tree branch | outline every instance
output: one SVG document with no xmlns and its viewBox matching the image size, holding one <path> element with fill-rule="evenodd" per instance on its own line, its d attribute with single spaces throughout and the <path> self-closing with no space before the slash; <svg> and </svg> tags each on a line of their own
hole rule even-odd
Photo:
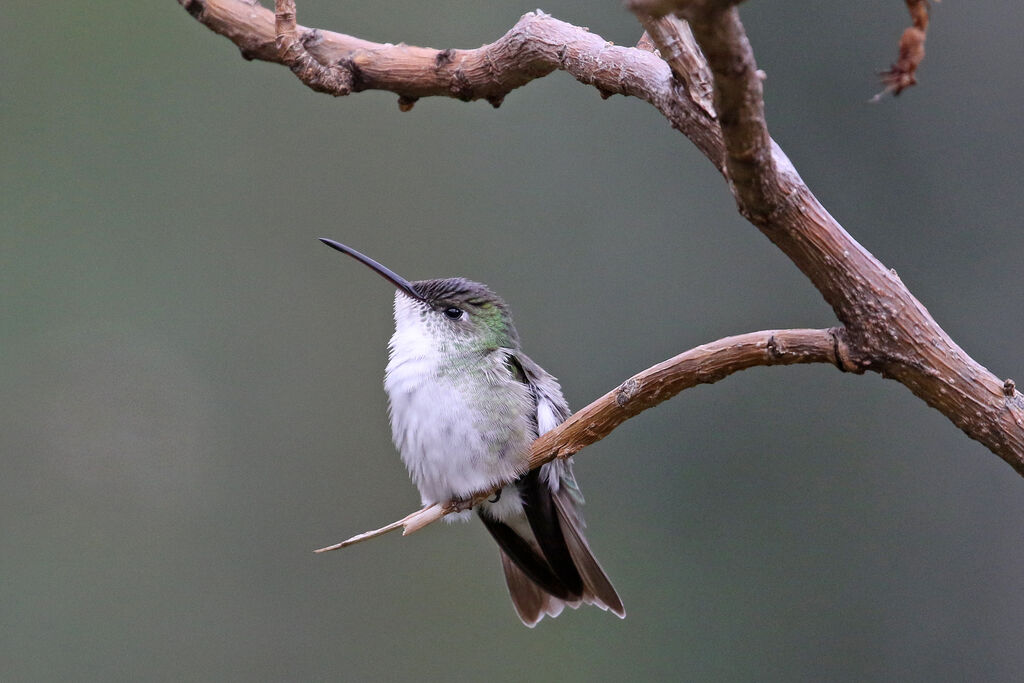
<svg viewBox="0 0 1024 683">
<path fill-rule="evenodd" d="M 319 64 L 342 66 L 352 74 L 351 91 L 384 90 L 399 94 L 399 106 L 407 112 L 420 97 L 439 96 L 471 101 L 483 99 L 497 107 L 512 90 L 561 69 L 585 84 L 594 86 L 605 97 L 614 94 L 637 97 L 657 108 L 675 128 L 683 132 L 721 170 L 723 151 L 717 126 L 708 125 L 708 115 L 688 97 L 678 96 L 686 91 L 686 85 L 676 80 L 664 59 L 645 51 L 614 45 L 595 34 L 537 11 L 524 14 L 512 29 L 493 43 L 474 49 L 436 49 L 397 44 L 378 44 L 343 34 L 295 25 L 296 39 Z M 177 0 L 192 16 L 213 31 L 228 38 L 239 48 L 244 58 L 285 64 L 276 44 L 275 15 L 252 0 Z"/>
<path fill-rule="evenodd" d="M 676 0 L 675 8 L 687 16 L 714 75 L 716 106 L 727 153 L 726 169 L 739 211 L 790 257 L 818 289 L 846 328 L 848 356 L 843 361 L 849 371 L 871 370 L 897 380 L 1024 475 L 1024 400 L 1019 393 L 1004 394 L 1004 383 L 960 349 L 891 270 L 887 269 L 832 218 L 804 183 L 782 151 L 769 137 L 764 116 L 761 82 L 751 48 L 735 8 L 702 10 L 703 3 Z"/>
<path fill-rule="evenodd" d="M 690 97 L 711 119 L 716 117 L 713 101 L 713 87 L 711 71 L 693 35 L 691 28 L 685 20 L 669 15 L 657 18 L 640 14 L 638 19 L 645 30 L 645 34 L 659 50 L 660 55 L 669 65 L 677 79 L 685 83 Z"/>
<path fill-rule="evenodd" d="M 295 17 L 283 16 L 282 49 L 278 49 L 274 14 L 249 0 L 178 0 L 194 18 L 238 44 L 244 57 L 290 64 L 303 63 L 295 41 L 322 67 L 341 68 L 352 76 L 351 92 L 374 88 L 398 92 L 400 106 L 407 111 L 419 97 L 434 95 L 470 100 L 486 99 L 496 106 L 513 89 L 559 68 L 605 94 L 636 96 L 656 107 L 676 129 L 687 135 L 727 179 L 741 213 L 786 254 L 820 292 L 844 327 L 836 334 L 841 368 L 854 372 L 874 371 L 900 382 L 1024 475 L 1024 398 L 1010 383 L 998 379 L 958 347 L 900 280 L 848 234 L 819 203 L 778 145 L 770 138 L 764 117 L 761 77 L 733 0 L 629 0 L 642 22 L 672 14 L 686 18 L 713 74 L 716 120 L 692 98 L 688 77 L 704 57 L 693 50 L 687 67 L 680 55 L 688 48 L 668 31 L 648 31 L 661 54 L 674 63 L 672 68 L 659 56 L 642 49 L 613 46 L 594 34 L 539 12 L 524 15 L 510 31 L 493 43 L 474 50 L 440 50 L 369 42 L 337 33 L 290 26 Z"/>
<path fill-rule="evenodd" d="M 842 367 L 840 359 L 844 353 L 841 329 L 798 329 L 759 331 L 725 338 L 694 348 L 640 372 L 571 416 L 564 422 L 534 441 L 531 448 L 528 469 L 534 469 L 557 458 L 567 458 L 602 439 L 625 421 L 689 388 L 702 384 L 714 383 L 736 372 L 757 366 L 827 363 Z M 492 496 L 495 491 L 513 482 L 506 483 L 477 493 L 468 500 L 427 506 L 379 529 L 360 534 L 340 543 L 313 551 L 319 553 L 347 547 L 403 527 L 403 535 L 408 535 L 458 509 L 467 509 Z"/>
</svg>

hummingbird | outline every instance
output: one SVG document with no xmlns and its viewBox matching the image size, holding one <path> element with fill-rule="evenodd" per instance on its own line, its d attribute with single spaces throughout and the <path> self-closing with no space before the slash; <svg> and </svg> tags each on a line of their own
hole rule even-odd
<svg viewBox="0 0 1024 683">
<path fill-rule="evenodd" d="M 384 384 L 388 399 L 393 440 L 425 505 L 470 500 L 474 494 L 504 485 L 474 510 L 497 544 L 508 591 L 520 621 L 532 628 L 545 616 L 557 617 L 565 608 L 591 604 L 624 618 L 623 604 L 589 547 L 580 510 L 583 500 L 568 460 L 556 460 L 527 472 L 531 442 L 564 421 L 571 413 L 557 380 L 524 354 L 507 304 L 485 285 L 462 278 L 430 279 L 411 282 L 362 253 L 330 239 L 319 238 L 324 244 L 362 262 L 396 287 L 394 302 L 395 331 L 390 341 Z M 463 510 L 447 516 L 468 519 L 472 511 Z"/>
</svg>

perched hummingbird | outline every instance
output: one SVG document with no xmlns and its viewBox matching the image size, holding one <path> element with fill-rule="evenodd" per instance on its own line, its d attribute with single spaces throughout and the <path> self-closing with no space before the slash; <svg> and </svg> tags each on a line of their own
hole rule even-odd
<svg viewBox="0 0 1024 683">
<path fill-rule="evenodd" d="M 534 439 L 563 422 L 571 414 L 556 379 L 521 352 L 518 335 L 506 303 L 485 285 L 460 278 L 409 281 L 354 249 L 323 237 L 321 242 L 367 265 L 397 287 L 394 304 L 395 333 L 391 338 L 384 385 L 389 398 L 393 439 L 425 505 L 470 499 L 473 494 L 512 481 L 475 510 L 497 544 L 508 589 L 519 618 L 531 628 L 546 615 L 557 617 L 566 605 L 592 604 L 624 618 L 622 602 L 588 546 L 579 509 L 583 499 L 568 461 L 557 460 L 527 473 L 529 449 Z M 469 511 L 450 514 L 468 518 Z"/>
</svg>

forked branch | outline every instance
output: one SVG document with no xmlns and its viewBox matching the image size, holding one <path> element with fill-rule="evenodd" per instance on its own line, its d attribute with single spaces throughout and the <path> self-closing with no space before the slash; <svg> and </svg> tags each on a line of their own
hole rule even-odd
<svg viewBox="0 0 1024 683">
<path fill-rule="evenodd" d="M 275 43 L 279 60 L 291 69 L 301 81 L 313 90 L 339 96 L 351 94 L 353 79 L 352 70 L 342 65 L 323 64 L 315 59 L 306 49 L 305 45 L 299 36 L 296 24 L 294 0 L 277 0 L 275 16 Z"/>
<path fill-rule="evenodd" d="M 898 277 L 848 234 L 815 198 L 780 148 L 769 137 L 764 115 L 761 79 L 737 9 L 717 0 L 673 0 L 672 9 L 688 19 L 712 70 L 726 156 L 727 175 L 739 210 L 793 261 L 825 298 L 846 330 L 844 368 L 854 372 L 874 371 L 898 381 L 1024 475 L 1024 398 L 965 353 L 944 331 Z"/>
<path fill-rule="evenodd" d="M 763 107 L 762 78 L 733 0 L 628 0 L 658 51 L 616 46 L 585 30 L 538 12 L 525 14 L 502 38 L 475 50 L 435 49 L 370 42 L 342 34 L 296 25 L 292 0 L 276 0 L 276 15 L 251 0 L 178 0 L 194 18 L 238 45 L 244 57 L 287 64 L 308 86 L 337 94 L 379 88 L 399 94 L 399 107 L 408 111 L 420 97 L 445 96 L 468 100 L 485 99 L 497 107 L 510 91 L 560 68 L 604 95 L 619 94 L 636 97 L 656 107 L 672 126 L 687 136 L 726 178 L 740 212 L 795 263 L 832 308 L 842 326 L 828 333 L 834 352 L 827 360 L 850 372 L 874 371 L 900 382 L 1024 476 L 1024 399 L 1011 382 L 1000 380 L 964 352 L 937 323 L 897 276 L 850 236 L 821 205 L 768 132 Z M 650 399 L 662 400 L 685 387 L 685 382 L 669 394 L 666 380 L 630 395 L 629 382 L 572 417 L 566 424 L 535 441 L 530 463 L 537 465 L 554 457 L 564 457 L 601 438 Z M 430 516 L 424 510 L 384 529 L 403 526 L 408 530 Z M 917 24 L 925 0 L 907 0 Z M 714 342 L 717 358 L 730 358 L 732 353 L 717 346 L 731 341 Z M 713 87 L 714 104 L 707 102 L 708 73 Z"/>
</svg>

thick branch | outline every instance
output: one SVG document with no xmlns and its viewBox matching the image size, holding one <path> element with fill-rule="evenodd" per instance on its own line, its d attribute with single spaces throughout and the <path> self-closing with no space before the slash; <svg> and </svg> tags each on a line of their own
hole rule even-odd
<svg viewBox="0 0 1024 683">
<path fill-rule="evenodd" d="M 577 412 L 560 425 L 537 439 L 532 445 L 528 468 L 533 469 L 557 458 L 567 458 L 605 437 L 625 421 L 689 388 L 702 384 L 714 383 L 736 372 L 757 366 L 827 363 L 839 366 L 843 352 L 842 332 L 837 329 L 792 329 L 761 331 L 724 338 L 689 350 L 639 373 Z M 324 552 L 349 546 L 403 527 L 405 534 L 409 534 L 459 509 L 464 509 L 493 495 L 494 491 L 510 482 L 493 489 L 479 492 L 468 501 L 428 506 L 382 528 L 354 536 L 346 541 L 314 551 Z"/>
<path fill-rule="evenodd" d="M 639 14 L 638 18 L 646 34 L 659 50 L 660 55 L 669 65 L 677 79 L 685 83 L 690 97 L 711 119 L 716 117 L 713 101 L 713 85 L 711 71 L 695 39 L 688 23 L 684 20 L 671 15 L 656 18 Z"/>
<path fill-rule="evenodd" d="M 294 35 L 320 65 L 342 67 L 352 75 L 352 92 L 375 87 L 399 93 L 401 107 L 408 109 L 418 97 L 434 95 L 487 100 L 496 106 L 509 91 L 559 68 L 606 94 L 632 95 L 652 104 L 727 176 L 739 210 L 792 260 L 819 290 L 845 328 L 842 361 L 844 369 L 857 372 L 872 370 L 897 380 L 1024 475 L 1024 398 L 959 349 L 897 277 L 859 244 L 822 207 L 768 133 L 764 117 L 760 75 L 733 0 L 629 0 L 639 15 L 659 17 L 673 12 L 687 19 L 713 73 L 717 122 L 690 98 L 684 78 L 676 78 L 664 60 L 646 50 L 614 46 L 599 37 L 539 12 L 526 14 L 503 38 L 475 50 L 436 50 L 399 45 L 380 45 L 341 34 L 295 27 Z M 178 0 L 194 17 L 239 45 L 245 57 L 283 62 L 277 48 L 273 13 L 248 0 Z M 671 59 L 678 46 L 654 32 L 650 33 L 660 52 Z"/>
<path fill-rule="evenodd" d="M 666 61 L 646 51 L 613 45 L 595 34 L 537 11 L 524 14 L 513 28 L 495 42 L 476 49 L 436 49 L 397 44 L 378 44 L 336 32 L 295 26 L 296 40 L 317 63 L 338 68 L 351 74 L 351 91 L 384 90 L 399 94 L 399 106 L 406 112 L 421 97 L 437 96 L 452 97 L 467 101 L 483 99 L 498 107 L 509 92 L 556 70 L 564 70 L 584 84 L 593 85 L 605 96 L 616 94 L 640 98 L 657 108 L 675 128 L 683 132 L 720 168 L 723 155 L 718 127 L 708 125 L 705 111 L 687 96 L 685 84 L 675 79 Z M 276 45 L 275 15 L 252 0 L 177 0 L 193 17 L 215 32 L 231 40 L 246 58 L 286 64 Z"/>
<path fill-rule="evenodd" d="M 765 124 L 761 75 L 758 71 L 751 48 L 739 19 L 738 9 L 732 9 L 697 15 L 693 22 L 695 35 L 707 58 L 716 84 L 715 103 L 727 152 L 726 164 L 733 191 L 743 214 L 755 223 L 776 212 L 780 201 L 784 200 L 773 154 L 773 144 Z"/>
<path fill-rule="evenodd" d="M 1024 400 L 1018 392 L 1005 392 L 1003 383 L 958 347 L 896 275 L 853 239 L 824 209 L 768 134 L 764 116 L 761 82 L 751 48 L 736 9 L 705 8 L 707 2 L 675 0 L 672 7 L 688 18 L 715 77 L 715 101 L 727 152 L 726 169 L 739 211 L 786 253 L 821 293 L 845 327 L 849 357 L 843 358 L 846 368 L 859 373 L 870 369 L 900 382 L 1024 475 Z"/>
</svg>

